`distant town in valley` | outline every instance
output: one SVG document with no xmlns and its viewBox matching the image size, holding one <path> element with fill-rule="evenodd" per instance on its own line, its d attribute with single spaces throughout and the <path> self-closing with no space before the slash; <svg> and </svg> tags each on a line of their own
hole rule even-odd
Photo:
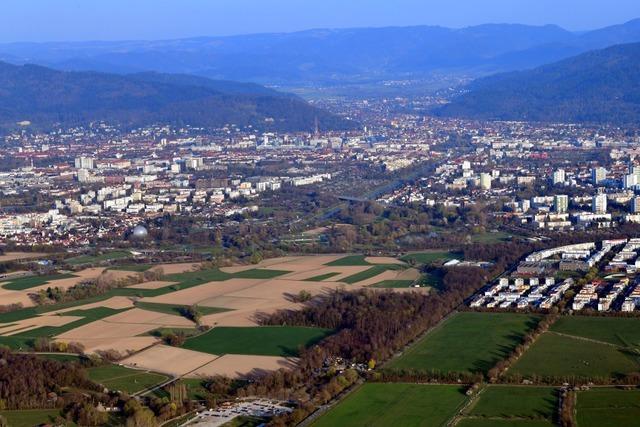
<svg viewBox="0 0 640 427">
<path fill-rule="evenodd" d="M 397 26 L 138 41 L 0 43 L 0 427 L 69 426 L 186 427 L 493 426 L 631 427 L 640 421 L 640 19 L 587 31 L 571 31 L 552 25 Z"/>
</svg>

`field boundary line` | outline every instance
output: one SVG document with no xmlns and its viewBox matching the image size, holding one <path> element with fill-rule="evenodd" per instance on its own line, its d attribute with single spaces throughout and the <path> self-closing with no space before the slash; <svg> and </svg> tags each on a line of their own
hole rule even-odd
<svg viewBox="0 0 640 427">
<path fill-rule="evenodd" d="M 470 407 L 476 404 L 481 394 L 487 389 L 486 384 L 476 393 L 471 396 L 465 401 L 461 403 L 456 412 L 447 422 L 443 424 L 446 427 L 452 427 L 458 424 L 461 419 L 465 417 L 464 411 L 465 411 Z"/>
<path fill-rule="evenodd" d="M 578 340 L 600 344 L 609 346 L 614 347 L 619 349 L 623 349 L 624 347 L 611 343 L 597 340 L 590 338 L 577 336 L 564 333 L 555 331 L 547 330 L 549 331 L 545 331 L 556 335 L 568 338 L 572 338 Z"/>
</svg>

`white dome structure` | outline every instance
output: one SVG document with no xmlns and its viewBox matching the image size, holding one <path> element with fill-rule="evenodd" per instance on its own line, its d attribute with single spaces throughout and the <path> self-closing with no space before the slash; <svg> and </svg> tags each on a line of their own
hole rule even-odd
<svg viewBox="0 0 640 427">
<path fill-rule="evenodd" d="M 138 239 L 140 240 L 145 239 L 148 235 L 148 231 L 145 226 L 139 225 L 132 230 L 132 236 L 134 239 Z"/>
</svg>

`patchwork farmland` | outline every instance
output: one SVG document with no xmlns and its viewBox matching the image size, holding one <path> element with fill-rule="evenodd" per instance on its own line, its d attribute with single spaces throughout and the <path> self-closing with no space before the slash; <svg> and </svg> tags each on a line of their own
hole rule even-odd
<svg viewBox="0 0 640 427">
<path fill-rule="evenodd" d="M 272 327 L 260 326 L 259 315 L 283 309 L 294 309 L 302 306 L 295 297 L 302 293 L 313 296 L 344 286 L 354 289 L 392 282 L 413 283 L 421 274 L 402 261 L 393 258 L 335 255 L 286 257 L 270 259 L 254 265 L 239 265 L 221 268 L 203 268 L 196 263 L 167 264 L 106 268 L 81 268 L 83 264 L 126 257 L 119 253 L 105 255 L 76 257 L 69 264 L 80 266 L 74 271 L 0 281 L 0 297 L 23 304 L 24 309 L 0 315 L 0 343 L 18 350 L 26 350 L 47 345 L 51 348 L 69 344 L 83 347 L 86 353 L 115 352 L 121 359 L 122 369 L 134 368 L 133 374 L 105 380 L 105 386 L 123 388 L 128 392 L 137 391 L 126 387 L 127 377 L 140 386 L 147 386 L 156 379 L 177 376 L 193 378 L 221 374 L 237 377 L 293 366 L 300 350 L 330 335 L 332 331 L 318 328 Z M 88 280 L 98 280 L 105 275 L 109 275 L 130 284 L 112 289 L 105 294 L 83 300 L 47 306 L 35 306 L 32 295 L 50 288 L 68 289 Z M 165 336 L 185 334 L 186 339 L 176 347 L 164 346 Z M 162 272 L 161 279 L 143 280 L 144 271 Z M 152 380 L 148 375 L 160 375 Z M 159 373 L 145 375 L 147 371 Z"/>
</svg>

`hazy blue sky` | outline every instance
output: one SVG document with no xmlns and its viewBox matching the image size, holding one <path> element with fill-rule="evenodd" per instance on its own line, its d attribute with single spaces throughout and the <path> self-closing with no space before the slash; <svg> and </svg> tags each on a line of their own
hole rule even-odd
<svg viewBox="0 0 640 427">
<path fill-rule="evenodd" d="M 225 35 L 264 32 L 284 32 L 323 27 L 351 27 L 424 24 L 460 27 L 488 22 L 538 24 L 554 23 L 572 30 L 585 30 L 627 21 L 640 16 L 640 0 L 362 0 L 0 0 L 0 41 L 106 40 L 178 38 L 205 35 Z"/>
</svg>

